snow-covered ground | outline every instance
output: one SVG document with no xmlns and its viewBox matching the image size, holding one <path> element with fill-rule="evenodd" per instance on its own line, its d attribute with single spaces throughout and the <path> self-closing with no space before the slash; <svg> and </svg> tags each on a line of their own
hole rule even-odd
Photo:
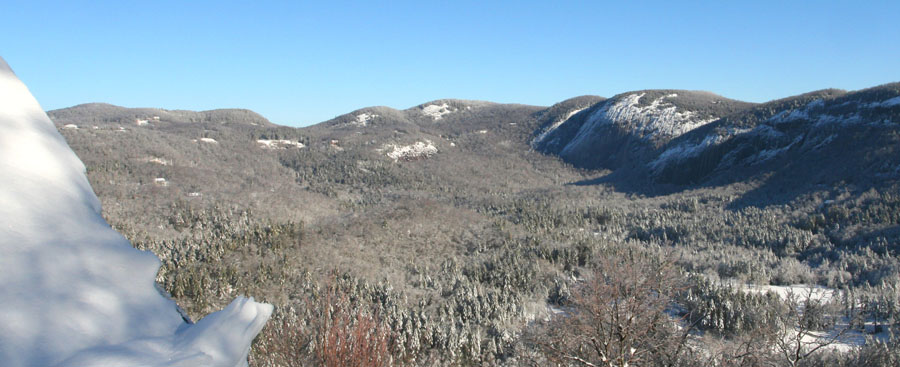
<svg viewBox="0 0 900 367">
<path fill-rule="evenodd" d="M 161 262 L 151 253 L 134 249 L 126 239 L 111 228 L 100 215 L 100 202 L 94 194 L 85 175 L 85 167 L 71 150 L 36 100 L 4 61 L 0 58 L 0 170 L 4 175 L 0 183 L 0 358 L 2 366 L 245 366 L 250 344 L 272 312 L 272 306 L 240 297 L 223 310 L 209 315 L 195 324 L 186 323 L 172 300 L 161 294 L 154 280 Z"/>
<path fill-rule="evenodd" d="M 145 159 L 147 160 L 147 162 L 165 166 L 169 165 L 170 163 L 169 161 L 163 158 L 157 157 L 149 157 Z"/>
<path fill-rule="evenodd" d="M 297 148 L 297 149 L 306 147 L 305 145 L 297 141 L 289 140 L 274 140 L 260 139 L 256 141 L 261 145 L 262 148 L 271 149 L 278 149 Z"/>
<path fill-rule="evenodd" d="M 761 294 L 765 294 L 771 292 L 779 296 L 781 299 L 786 301 L 793 300 L 797 301 L 805 299 L 808 297 L 812 300 L 819 302 L 830 302 L 838 295 L 838 291 L 833 289 L 820 286 L 814 286 L 803 284 L 784 286 L 747 284 L 741 284 L 741 289 L 748 293 Z"/>
<path fill-rule="evenodd" d="M 442 119 L 444 115 L 454 112 L 455 110 L 450 107 L 447 103 L 439 105 L 428 105 L 422 108 L 422 113 L 433 118 L 434 120 L 438 120 Z"/>
<path fill-rule="evenodd" d="M 713 134 L 708 136 L 698 144 L 683 144 L 668 149 L 661 154 L 653 161 L 649 163 L 649 167 L 658 173 L 663 169 L 671 162 L 681 160 L 698 156 L 709 147 L 717 145 L 726 139 L 725 137 Z"/>
<path fill-rule="evenodd" d="M 865 322 L 865 330 L 850 329 L 846 318 L 842 317 L 832 330 L 826 331 L 814 331 L 802 336 L 801 343 L 805 348 L 812 348 L 824 343 L 829 343 L 824 349 L 845 352 L 865 344 L 868 336 L 885 342 L 889 337 L 889 332 L 885 330 L 879 333 L 874 333 L 874 322 Z M 816 285 L 798 284 L 785 286 L 742 284 L 735 282 L 730 283 L 737 286 L 744 291 L 750 293 L 761 294 L 774 293 L 783 300 L 802 305 L 807 299 L 818 302 L 823 304 L 836 301 L 837 298 L 841 296 L 840 291 L 833 289 Z M 797 334 L 788 333 L 787 336 L 795 338 Z"/>
<path fill-rule="evenodd" d="M 563 117 L 559 119 L 554 121 L 539 134 L 532 142 L 532 146 L 536 146 L 544 141 L 548 135 L 554 131 L 567 121 L 573 116 L 587 108 L 582 108 L 580 109 L 576 109 L 569 112 Z"/>
<path fill-rule="evenodd" d="M 376 114 L 362 113 L 358 115 L 357 115 L 355 120 L 351 121 L 352 124 L 358 126 L 363 127 L 367 126 L 369 122 L 378 117 L 380 116 Z"/>
<path fill-rule="evenodd" d="M 650 138 L 655 137 L 674 138 L 694 129 L 714 121 L 715 118 L 701 119 L 696 112 L 679 110 L 675 105 L 667 101 L 667 99 L 676 98 L 678 94 L 672 94 L 658 98 L 645 106 L 641 106 L 639 102 L 645 93 L 635 93 L 613 100 L 607 101 L 603 106 L 592 113 L 586 120 L 570 143 L 561 152 L 565 154 L 591 143 L 600 126 L 610 124 L 616 124 L 627 127 L 630 132 L 641 138 Z"/>
<path fill-rule="evenodd" d="M 425 140 L 424 142 L 417 142 L 411 145 L 401 146 L 394 144 L 387 144 L 377 151 L 383 152 L 395 161 L 404 160 L 409 160 L 429 157 L 437 153 L 438 151 L 437 147 L 429 140 Z"/>
</svg>

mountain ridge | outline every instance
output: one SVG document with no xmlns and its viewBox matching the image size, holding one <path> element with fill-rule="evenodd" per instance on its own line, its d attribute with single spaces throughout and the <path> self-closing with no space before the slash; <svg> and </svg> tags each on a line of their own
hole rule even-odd
<svg viewBox="0 0 900 367">
<path fill-rule="evenodd" d="M 617 177 L 629 177 L 626 181 L 645 180 L 664 185 L 689 186 L 708 181 L 734 181 L 723 177 L 747 177 L 778 166 L 760 165 L 783 153 L 800 152 L 793 148 L 804 146 L 820 149 L 825 140 L 836 139 L 847 125 L 838 123 L 846 119 L 897 122 L 897 105 L 889 101 L 898 96 L 900 83 L 889 83 L 856 91 L 823 89 L 761 103 L 752 103 L 729 99 L 711 92 L 673 89 L 653 89 L 624 92 L 609 98 L 587 95 L 570 98 L 548 107 L 453 99 L 438 99 L 400 110 L 384 106 L 365 107 L 307 127 L 293 128 L 273 124 L 253 111 L 236 109 L 200 111 L 128 108 L 99 103 L 85 104 L 47 112 L 59 125 L 80 121 L 99 121 L 140 124 L 153 113 L 160 113 L 160 121 L 216 123 L 216 117 L 222 117 L 224 122 L 253 127 L 274 128 L 296 141 L 302 135 L 317 136 L 324 145 L 365 144 L 396 148 L 421 144 L 445 151 L 465 139 L 483 134 L 487 139 L 515 142 L 520 149 L 531 149 L 560 159 L 578 168 L 620 170 Z M 821 136 L 814 130 L 828 124 L 829 134 Z M 810 112 L 817 121 L 808 121 Z"/>
</svg>

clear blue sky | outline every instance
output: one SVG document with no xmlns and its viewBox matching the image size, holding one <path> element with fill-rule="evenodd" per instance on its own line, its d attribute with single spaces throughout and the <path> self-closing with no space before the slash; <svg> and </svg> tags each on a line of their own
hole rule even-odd
<svg viewBox="0 0 900 367">
<path fill-rule="evenodd" d="M 824 88 L 858 89 L 900 80 L 900 1 L 719 1 L 678 3 L 670 1 L 563 2 L 551 1 L 334 2 L 270 1 L 98 1 L 85 3 L 6 0 L 0 8 L 0 52 L 47 110 L 89 102 L 105 102 L 124 106 L 195 110 L 231 107 L 254 109 L 276 123 L 299 126 L 317 123 L 365 106 L 384 105 L 403 109 L 441 97 L 545 105 L 583 94 L 610 96 L 630 90 L 657 88 L 708 90 L 732 98 L 760 102 Z"/>
</svg>

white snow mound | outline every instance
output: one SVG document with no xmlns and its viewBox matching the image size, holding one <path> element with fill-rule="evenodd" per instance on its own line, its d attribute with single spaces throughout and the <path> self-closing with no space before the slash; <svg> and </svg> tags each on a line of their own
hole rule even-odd
<svg viewBox="0 0 900 367">
<path fill-rule="evenodd" d="M 160 263 L 152 253 L 134 249 L 126 239 L 109 227 L 100 214 L 100 204 L 85 175 L 85 167 L 69 147 L 27 88 L 0 57 L 0 172 L 4 172 L 0 185 L 0 359 L 4 366 L 176 366 L 196 365 L 232 367 L 245 365 L 250 343 L 272 313 L 272 306 L 240 297 L 224 310 L 212 314 L 192 325 L 183 320 L 174 302 L 157 291 L 155 279 Z"/>
</svg>

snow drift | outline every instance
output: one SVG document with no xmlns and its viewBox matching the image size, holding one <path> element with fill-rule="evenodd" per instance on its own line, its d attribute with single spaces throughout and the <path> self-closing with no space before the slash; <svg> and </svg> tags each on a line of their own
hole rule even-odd
<svg viewBox="0 0 900 367">
<path fill-rule="evenodd" d="M 195 324 L 186 323 L 172 300 L 160 293 L 154 280 L 160 264 L 154 254 L 134 249 L 126 239 L 109 227 L 100 214 L 100 204 L 85 175 L 85 167 L 68 146 L 27 88 L 15 75 L 4 60 L 0 57 L 0 172 L 4 173 L 0 185 L 0 310 L 0 360 L 6 366 L 244 366 L 251 341 L 264 325 L 272 311 L 272 306 L 241 297 L 223 310 L 209 315 Z"/>
</svg>

